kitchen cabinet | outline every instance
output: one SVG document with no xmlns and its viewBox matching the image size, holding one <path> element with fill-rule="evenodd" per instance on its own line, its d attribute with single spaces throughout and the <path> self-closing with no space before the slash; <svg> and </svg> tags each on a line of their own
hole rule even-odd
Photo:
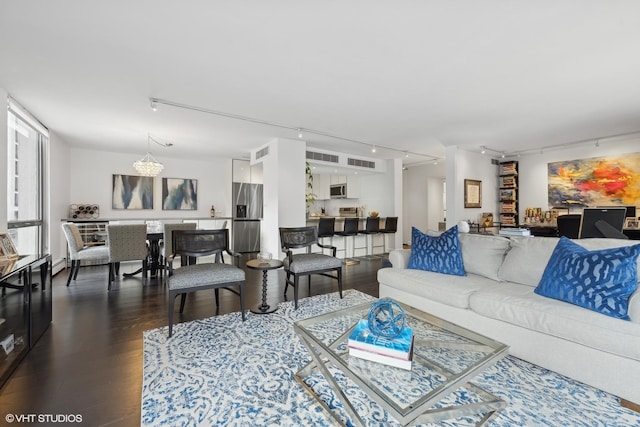
<svg viewBox="0 0 640 427">
<path fill-rule="evenodd" d="M 232 169 L 232 182 L 241 183 L 251 183 L 251 169 L 250 162 L 245 160 L 233 160 Z"/>
<path fill-rule="evenodd" d="M 347 182 L 347 178 L 346 175 L 330 175 L 330 185 L 339 184 L 344 184 Z"/>
<path fill-rule="evenodd" d="M 360 197 L 360 180 L 358 176 L 354 175 L 346 176 L 347 190 L 347 198 L 351 199 Z"/>
<path fill-rule="evenodd" d="M 313 193 L 316 194 L 316 200 L 326 200 L 330 199 L 330 175 L 324 174 L 313 174 Z"/>
</svg>

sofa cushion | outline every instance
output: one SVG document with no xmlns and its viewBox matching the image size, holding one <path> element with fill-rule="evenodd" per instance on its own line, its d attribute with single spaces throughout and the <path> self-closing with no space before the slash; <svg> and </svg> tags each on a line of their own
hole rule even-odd
<svg viewBox="0 0 640 427">
<path fill-rule="evenodd" d="M 466 272 L 480 275 L 495 280 L 500 281 L 498 273 L 507 252 L 510 246 L 510 242 L 508 238 L 497 236 L 474 234 L 460 233 L 459 237 L 464 268 Z"/>
<path fill-rule="evenodd" d="M 504 261 L 499 271 L 499 276 L 502 280 L 526 285 L 534 287 L 538 285 L 548 262 L 555 247 L 559 239 L 552 237 L 512 237 L 510 244 L 510 249 L 505 256 Z"/>
<path fill-rule="evenodd" d="M 627 322 L 600 314 L 584 308 L 553 299 L 543 297 L 535 294 L 533 288 L 505 282 L 500 288 L 486 289 L 473 293 L 469 299 L 470 309 L 483 316 L 502 321 L 567 340 L 599 350 L 640 361 L 640 324 Z M 541 349 L 538 351 L 552 351 L 549 349 Z"/>
<path fill-rule="evenodd" d="M 478 275 L 470 274 L 466 276 L 455 276 L 421 270 L 392 268 L 378 270 L 378 279 L 379 283 L 413 294 L 418 298 L 430 299 L 451 306 L 464 309 L 469 308 L 469 297 L 476 291 L 502 286 L 501 282 L 497 282 Z"/>
<path fill-rule="evenodd" d="M 540 282 L 534 292 L 540 295 L 571 303 L 613 317 L 629 320 L 628 311 L 628 300 L 631 294 L 636 290 L 638 278 L 637 271 L 637 261 L 640 250 L 640 245 L 628 246 L 590 251 L 562 236 L 553 252 Z"/>
<path fill-rule="evenodd" d="M 409 261 L 408 268 L 430 271 L 452 275 L 465 276 L 459 239 L 456 225 L 439 236 L 435 237 L 426 235 L 413 226 L 412 229 L 412 238 L 411 255 Z"/>
</svg>

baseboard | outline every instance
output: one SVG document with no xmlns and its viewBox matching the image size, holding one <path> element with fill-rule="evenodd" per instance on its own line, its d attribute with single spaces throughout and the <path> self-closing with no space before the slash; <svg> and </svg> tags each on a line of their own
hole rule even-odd
<svg viewBox="0 0 640 427">
<path fill-rule="evenodd" d="M 64 257 L 63 259 L 56 261 L 52 266 L 52 275 L 55 275 L 66 268 L 66 260 Z"/>
</svg>

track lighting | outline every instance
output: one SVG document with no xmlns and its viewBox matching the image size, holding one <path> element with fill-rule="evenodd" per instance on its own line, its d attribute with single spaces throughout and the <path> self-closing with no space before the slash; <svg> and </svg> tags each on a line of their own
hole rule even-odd
<svg viewBox="0 0 640 427">
<path fill-rule="evenodd" d="M 485 146 L 482 146 L 480 147 L 481 149 L 480 153 L 483 154 L 487 153 L 486 152 L 486 150 Z"/>
<path fill-rule="evenodd" d="M 376 147 L 377 146 L 373 145 L 371 151 L 372 153 L 376 153 L 377 149 L 376 151 Z"/>
<path fill-rule="evenodd" d="M 304 138 L 303 137 L 302 129 L 300 127 L 298 130 L 298 138 L 300 139 Z"/>
<path fill-rule="evenodd" d="M 155 101 L 151 101 L 150 104 L 150 106 L 153 112 L 157 111 L 157 103 Z"/>
<path fill-rule="evenodd" d="M 409 157 L 409 153 L 407 152 L 405 152 L 405 158 L 408 158 Z"/>
<path fill-rule="evenodd" d="M 600 140 L 596 140 L 595 145 L 595 147 L 599 147 L 600 146 L 599 141 Z"/>
</svg>

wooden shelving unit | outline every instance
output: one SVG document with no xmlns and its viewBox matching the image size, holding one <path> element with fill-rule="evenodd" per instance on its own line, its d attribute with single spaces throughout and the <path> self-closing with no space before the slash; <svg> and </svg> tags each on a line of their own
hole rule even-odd
<svg viewBox="0 0 640 427">
<path fill-rule="evenodd" d="M 507 161 L 499 163 L 499 194 L 500 216 L 500 223 L 501 227 L 518 227 L 519 223 L 518 182 L 518 161 Z"/>
</svg>

